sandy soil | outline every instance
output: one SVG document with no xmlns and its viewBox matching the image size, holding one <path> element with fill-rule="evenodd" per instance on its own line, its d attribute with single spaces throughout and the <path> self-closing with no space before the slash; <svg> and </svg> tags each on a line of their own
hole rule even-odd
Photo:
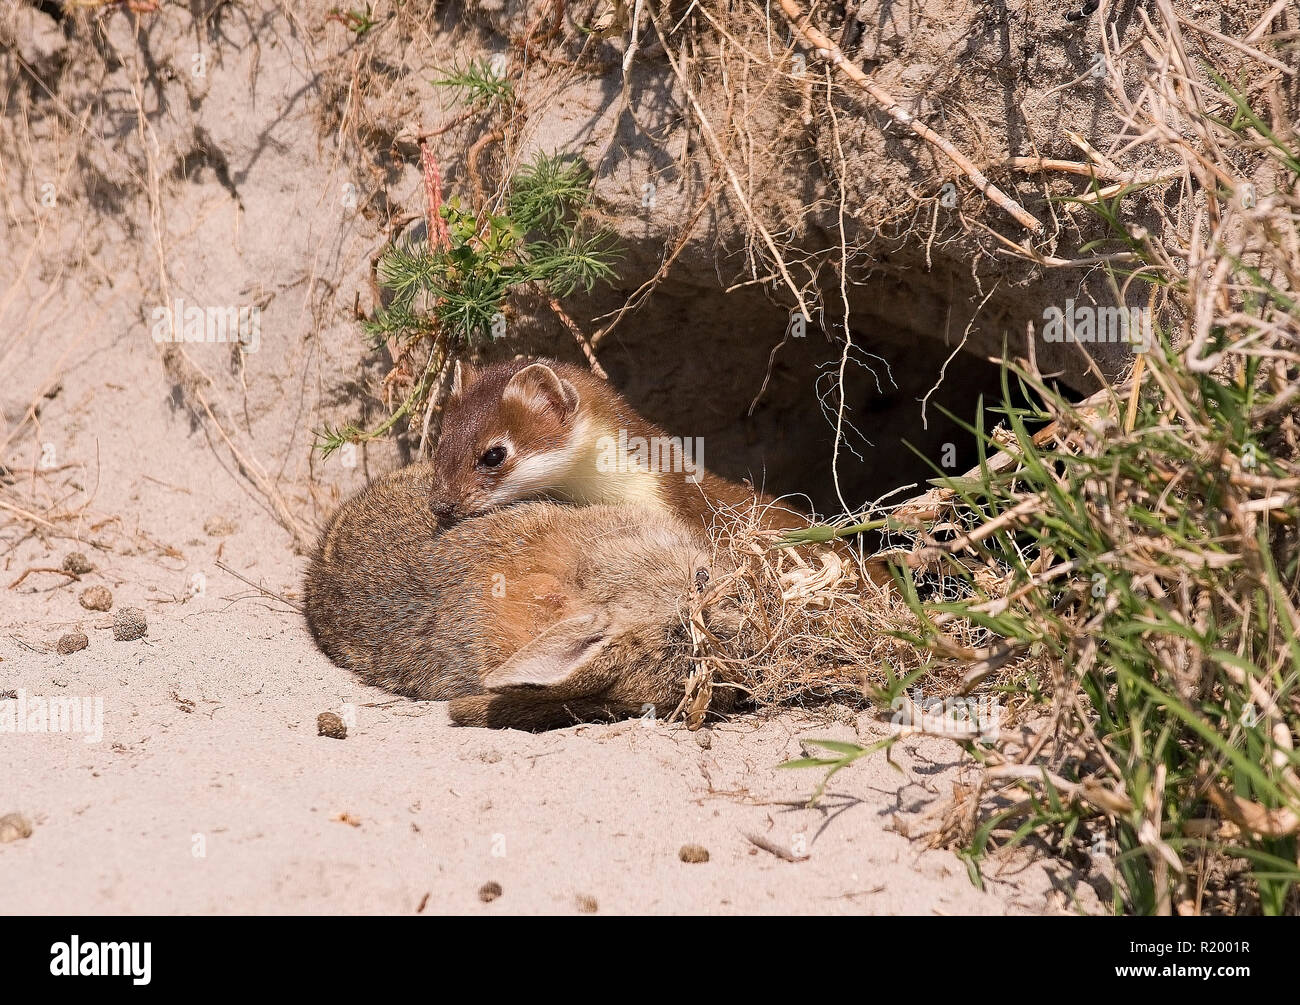
<svg viewBox="0 0 1300 1005">
<path fill-rule="evenodd" d="M 313 650 L 297 614 L 274 611 L 235 584 L 211 583 L 209 597 L 183 605 L 144 602 L 151 623 L 147 641 L 113 642 L 109 631 L 91 628 L 91 649 L 66 657 L 29 651 L 55 633 L 73 592 L 65 588 L 23 598 L 33 617 L 5 625 L 0 682 L 31 695 L 103 697 L 103 741 L 76 734 L 7 734 L 0 810 L 22 812 L 35 824 L 32 837 L 0 846 L 1 910 L 20 913 L 217 912 L 573 912 L 590 896 L 602 912 L 954 913 L 983 915 L 1064 909 L 1069 903 L 1042 867 L 1017 865 L 985 894 L 972 887 L 962 863 L 947 851 L 925 851 L 896 832 L 953 781 L 952 748 L 940 740 L 905 744 L 897 759 L 902 775 L 878 759 L 839 775 L 816 809 L 804 806 L 817 776 L 772 770 L 782 760 L 800 755 L 800 737 L 855 739 L 854 727 L 799 713 L 739 720 L 713 729 L 708 751 L 685 730 L 629 723 L 568 729 L 540 735 L 451 728 L 440 703 L 411 703 L 359 685 Z M 355 725 L 343 741 L 316 735 L 316 713 L 355 704 Z M 790 863 L 752 844 L 750 833 L 807 859 Z M 686 843 L 708 849 L 708 863 L 686 864 L 678 858 Z M 484 905 L 477 893 L 489 881 L 502 885 L 501 898 Z"/>
</svg>

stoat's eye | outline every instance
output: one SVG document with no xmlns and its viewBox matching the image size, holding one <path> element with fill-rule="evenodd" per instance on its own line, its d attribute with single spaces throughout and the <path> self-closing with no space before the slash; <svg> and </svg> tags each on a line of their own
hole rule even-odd
<svg viewBox="0 0 1300 1005">
<path fill-rule="evenodd" d="M 501 445 L 497 445 L 492 447 L 483 453 L 479 459 L 478 464 L 483 467 L 488 468 L 497 468 L 503 463 L 507 455 L 507 448 Z"/>
</svg>

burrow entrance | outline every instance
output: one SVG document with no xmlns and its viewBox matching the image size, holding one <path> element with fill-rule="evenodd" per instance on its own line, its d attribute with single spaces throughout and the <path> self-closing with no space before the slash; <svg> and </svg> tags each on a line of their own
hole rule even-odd
<svg viewBox="0 0 1300 1005">
<path fill-rule="evenodd" d="M 843 301 L 838 288 L 825 295 L 828 332 L 813 322 L 800 338 L 779 290 L 755 284 L 724 293 L 715 273 L 668 277 L 633 318 L 615 330 L 599 352 L 612 381 L 640 412 L 676 436 L 703 437 L 705 466 L 730 478 L 747 478 L 775 495 L 802 494 L 819 514 L 858 508 L 897 488 L 936 477 L 932 464 L 957 475 L 978 463 L 975 437 L 950 416 L 973 424 L 982 395 L 987 426 L 996 423 L 1003 398 L 1000 368 L 987 358 L 1026 353 L 1026 319 L 1041 318 L 1044 306 L 1059 300 L 1059 289 L 980 291 L 970 279 L 968 267 L 955 264 L 946 270 L 937 262 L 926 272 L 905 259 L 887 262 L 848 291 L 852 346 L 844 371 L 844 409 L 838 459 L 834 448 L 840 403 L 839 378 L 843 353 Z M 1035 345 L 1041 371 L 1056 374 L 1062 390 L 1087 389 L 1083 357 L 1064 359 L 1049 346 Z"/>
</svg>

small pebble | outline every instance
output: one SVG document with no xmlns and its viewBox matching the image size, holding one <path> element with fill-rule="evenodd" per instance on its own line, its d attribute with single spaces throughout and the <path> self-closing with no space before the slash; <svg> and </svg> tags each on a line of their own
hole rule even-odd
<svg viewBox="0 0 1300 1005">
<path fill-rule="evenodd" d="M 710 858 L 708 850 L 700 845 L 692 844 L 685 844 L 679 850 L 679 858 L 683 863 L 696 864 L 708 862 Z"/>
<path fill-rule="evenodd" d="M 33 832 L 32 824 L 27 818 L 18 813 L 10 813 L 0 818 L 0 843 L 6 843 L 30 837 Z"/>
<path fill-rule="evenodd" d="M 127 606 L 115 612 L 113 622 L 114 639 L 118 641 L 130 641 L 138 639 L 147 635 L 147 623 L 143 610 Z"/>
<path fill-rule="evenodd" d="M 82 592 L 79 599 L 80 604 L 84 609 L 107 612 L 111 609 L 113 602 L 111 591 L 103 586 L 92 586 Z"/>
<path fill-rule="evenodd" d="M 711 749 L 712 743 L 712 731 L 709 729 L 702 729 L 695 732 L 695 737 L 697 744 L 701 749 L 706 750 Z"/>
<path fill-rule="evenodd" d="M 478 898 L 484 903 L 489 903 L 495 900 L 501 896 L 503 892 L 502 886 L 498 882 L 490 881 L 483 884 L 478 891 Z"/>
<path fill-rule="evenodd" d="M 598 912 L 598 904 L 595 897 L 585 894 L 581 894 L 576 897 L 576 907 L 579 912 L 593 914 Z"/>
<path fill-rule="evenodd" d="M 237 525 L 225 516 L 215 515 L 207 519 L 204 524 L 204 532 L 211 537 L 222 537 L 229 536 L 235 533 L 237 529 Z"/>
<path fill-rule="evenodd" d="M 68 655 L 88 648 L 89 640 L 85 633 L 79 631 L 65 634 L 58 640 L 57 650 L 60 655 Z"/>
<path fill-rule="evenodd" d="M 77 552 L 67 554 L 64 559 L 61 567 L 66 571 L 79 575 L 83 575 L 93 571 L 94 567 L 83 553 Z"/>
<path fill-rule="evenodd" d="M 324 736 L 341 740 L 347 738 L 347 726 L 338 714 L 331 712 L 321 712 L 317 718 L 317 724 L 318 736 Z"/>
</svg>

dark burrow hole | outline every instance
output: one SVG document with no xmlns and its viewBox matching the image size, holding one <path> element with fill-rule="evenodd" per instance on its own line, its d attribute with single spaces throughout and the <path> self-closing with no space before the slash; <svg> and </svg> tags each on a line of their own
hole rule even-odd
<svg viewBox="0 0 1300 1005">
<path fill-rule="evenodd" d="M 974 426 L 982 398 L 986 429 L 1000 421 L 1004 398 L 1001 368 L 979 352 L 1001 356 L 1002 335 L 984 329 L 956 353 L 979 298 L 962 302 L 959 311 L 934 298 L 910 296 L 893 280 L 883 281 L 857 288 L 849 315 L 853 346 L 843 367 L 844 407 L 838 458 L 835 449 L 843 342 L 810 323 L 798 338 L 789 314 L 760 290 L 704 295 L 697 289 L 664 288 L 601 348 L 600 357 L 613 382 L 643 414 L 675 436 L 703 438 L 704 465 L 732 479 L 747 479 L 775 495 L 792 494 L 824 516 L 856 509 L 908 484 L 917 488 L 892 496 L 894 502 L 927 488 L 927 481 L 942 474 L 960 475 L 978 464 L 977 440 L 960 422 Z M 1012 405 L 1028 405 L 1015 379 L 1011 379 Z M 990 328 L 1004 330 L 998 314 L 989 312 Z M 1009 338 L 1011 354 L 1023 353 L 1023 334 L 1019 345 Z"/>
</svg>

